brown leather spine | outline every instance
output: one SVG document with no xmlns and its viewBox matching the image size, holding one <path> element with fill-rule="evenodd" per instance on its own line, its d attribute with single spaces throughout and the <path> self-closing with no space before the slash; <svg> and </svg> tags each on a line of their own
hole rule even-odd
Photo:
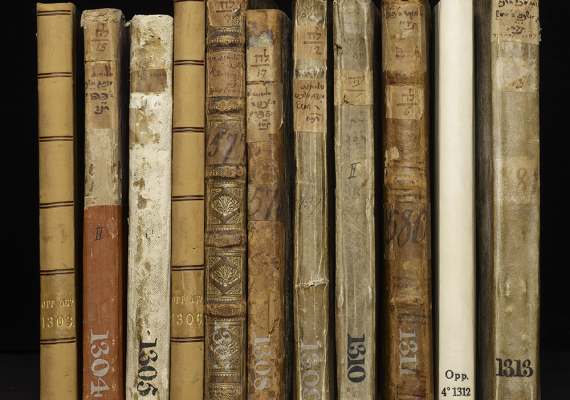
<svg viewBox="0 0 570 400">
<path fill-rule="evenodd" d="M 478 371 L 477 390 L 481 398 L 494 400 L 539 399 L 539 260 L 540 214 L 539 77 L 539 47 L 540 33 L 538 1 L 512 2 L 482 0 L 475 3 L 476 71 L 477 219 L 477 257 L 479 268 L 479 304 Z"/>
<path fill-rule="evenodd" d="M 289 204 L 286 183 L 285 146 L 285 135 L 290 134 L 290 126 L 284 116 L 284 104 L 290 100 L 285 72 L 288 66 L 291 23 L 288 17 L 280 10 L 248 10 L 246 14 L 247 102 L 248 189 L 248 399 L 284 399 L 286 387 L 285 372 L 285 279 L 290 267 L 288 262 L 286 226 Z"/>
<path fill-rule="evenodd" d="M 76 288 L 75 270 L 77 261 L 77 195 L 75 182 L 76 164 L 75 85 L 75 7 L 72 3 L 37 4 L 38 78 L 39 193 L 40 241 L 40 400 L 77 400 L 77 391 Z"/>
<path fill-rule="evenodd" d="M 338 0 L 333 3 L 334 11 L 333 25 L 335 89 L 334 103 L 335 113 L 336 231 L 336 283 L 335 302 L 337 381 L 339 399 L 377 399 L 376 346 L 376 281 L 375 182 L 375 133 L 380 134 L 379 119 L 374 118 L 374 84 L 373 80 L 375 47 L 375 21 L 379 11 L 372 1 Z"/>
<path fill-rule="evenodd" d="M 245 86 L 245 13 L 248 1 L 243 0 L 232 2 L 220 0 L 207 0 L 206 61 L 206 140 L 205 175 L 206 179 L 205 282 L 206 299 L 205 352 L 205 399 L 229 398 L 244 399 L 246 391 L 246 283 L 246 219 Z"/>
<path fill-rule="evenodd" d="M 123 158 L 126 148 L 126 126 L 124 119 L 126 65 L 129 59 L 126 50 L 125 21 L 121 11 L 113 9 L 87 10 L 82 15 L 81 25 L 84 29 L 85 55 L 85 200 L 83 242 L 83 399 L 97 398 L 119 400 L 124 398 L 123 313 L 123 206 L 126 202 L 122 195 L 125 163 Z"/>
<path fill-rule="evenodd" d="M 198 400 L 203 399 L 204 373 L 204 196 L 204 141 L 205 51 L 205 1 L 184 1 L 174 0 L 174 52 L 173 75 L 173 147 L 172 170 L 172 290 L 171 313 L 171 354 L 170 399 L 175 400 L 187 399 Z"/>
<path fill-rule="evenodd" d="M 328 57 L 332 57 L 327 46 L 329 39 L 327 13 L 330 11 L 326 0 L 297 0 L 294 8 L 293 106 L 294 151 L 296 170 L 295 180 L 294 225 L 294 303 L 295 371 L 296 376 L 295 393 L 297 399 L 328 399 L 332 397 L 330 376 L 333 359 L 329 306 L 329 259 L 328 240 L 329 218 L 329 198 L 327 156 L 327 138 L 330 133 L 328 107 L 331 102 L 328 84 L 332 71 L 329 67 Z"/>
<path fill-rule="evenodd" d="M 430 10 L 429 3 L 424 0 L 384 0 L 382 4 L 382 70 L 384 99 L 383 103 L 384 161 L 384 226 L 386 297 L 386 351 L 387 399 L 434 399 L 433 366 L 430 225 L 429 134 L 429 95 L 428 54 Z"/>
</svg>

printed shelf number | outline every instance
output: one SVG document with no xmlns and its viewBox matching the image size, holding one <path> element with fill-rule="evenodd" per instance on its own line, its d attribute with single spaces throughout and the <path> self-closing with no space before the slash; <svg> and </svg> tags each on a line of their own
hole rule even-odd
<svg viewBox="0 0 570 400">
<path fill-rule="evenodd" d="M 322 344 L 318 340 L 316 345 L 307 345 L 300 341 L 300 348 L 301 354 L 300 361 L 303 369 L 305 370 L 301 377 L 303 391 L 302 398 L 304 400 L 309 400 L 320 399 L 321 395 L 319 391 L 315 386 L 319 383 L 320 377 L 318 373 L 314 368 L 320 364 L 320 359 L 316 352 L 313 353 L 309 351 L 317 351 Z M 304 386 L 308 386 L 305 389 Z"/>
<path fill-rule="evenodd" d="M 498 372 L 495 376 L 510 377 L 528 377 L 532 376 L 534 372 L 530 365 L 531 365 L 531 361 L 527 359 L 522 364 L 522 370 L 521 367 L 521 360 L 517 360 L 507 359 L 503 360 L 499 358 L 495 358 L 498 362 L 499 366 Z M 516 365 L 513 369 L 513 361 Z"/>
<path fill-rule="evenodd" d="M 147 382 L 157 377 L 157 371 L 153 366 L 147 365 L 151 362 L 149 361 L 156 362 L 158 356 L 154 350 L 150 350 L 151 347 L 156 347 L 157 343 L 157 339 L 155 339 L 154 343 L 144 343 L 141 336 L 140 338 L 139 345 L 139 364 L 141 367 L 138 372 L 138 377 L 142 380 L 137 383 L 137 391 L 142 396 L 147 396 L 150 392 L 154 397 L 159 389 Z M 148 354 L 144 351 L 148 348 Z"/>
<path fill-rule="evenodd" d="M 471 395 L 471 389 L 469 388 L 455 387 L 449 388 L 451 387 L 443 388 L 443 389 L 441 393 L 443 396 L 447 396 L 448 392 L 451 394 L 451 390 L 453 390 L 453 397 L 470 397 Z"/>
<path fill-rule="evenodd" d="M 270 347 L 266 343 L 270 343 L 270 333 L 268 338 L 258 338 L 254 331 L 254 357 L 258 360 L 255 365 L 254 368 L 255 373 L 261 376 L 264 376 L 269 374 L 271 370 L 271 367 L 268 361 L 261 359 L 265 356 L 271 356 L 271 351 Z M 260 391 L 266 389 L 270 389 L 270 381 L 268 377 L 260 378 L 259 377 L 254 379 L 254 385 L 255 389 Z M 263 344 L 263 350 L 260 345 Z"/>
<path fill-rule="evenodd" d="M 102 354 L 106 355 L 109 351 L 109 346 L 101 340 L 108 339 L 108 332 L 103 335 L 95 335 L 91 329 L 91 353 L 95 359 L 91 366 L 91 370 L 94 376 L 97 377 L 97 387 L 91 380 L 91 396 L 95 393 L 94 397 L 100 397 L 104 396 L 100 392 L 110 389 L 102 378 L 102 377 L 106 375 L 109 369 L 109 362 L 100 358 Z M 101 341 L 99 346 L 92 343 L 95 341 Z"/>
<path fill-rule="evenodd" d="M 366 376 L 366 372 L 364 368 L 359 365 L 364 365 L 365 361 L 365 357 L 362 357 L 362 359 L 356 359 L 361 355 L 365 356 L 366 349 L 364 344 L 356 344 L 365 342 L 365 334 L 360 338 L 353 338 L 347 333 L 348 338 L 347 359 L 348 362 L 347 367 L 348 371 L 347 376 L 349 380 L 356 383 L 362 382 Z"/>
</svg>

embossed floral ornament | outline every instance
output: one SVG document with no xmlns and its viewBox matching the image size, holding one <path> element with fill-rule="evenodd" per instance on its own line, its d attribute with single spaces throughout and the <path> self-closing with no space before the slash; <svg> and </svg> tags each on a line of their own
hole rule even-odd
<svg viewBox="0 0 570 400">
<path fill-rule="evenodd" d="M 219 284 L 225 287 L 232 284 L 237 281 L 241 277 L 240 273 L 233 268 L 227 265 L 221 265 L 216 271 L 211 274 L 212 278 Z"/>
<path fill-rule="evenodd" d="M 239 205 L 238 201 L 233 198 L 229 196 L 220 196 L 218 199 L 212 202 L 212 208 L 219 213 L 223 214 L 225 216 L 238 210 Z"/>
</svg>

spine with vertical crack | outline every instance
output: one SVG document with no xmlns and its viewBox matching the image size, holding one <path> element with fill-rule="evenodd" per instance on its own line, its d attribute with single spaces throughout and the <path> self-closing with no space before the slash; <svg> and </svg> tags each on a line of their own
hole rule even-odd
<svg viewBox="0 0 570 400">
<path fill-rule="evenodd" d="M 173 23 L 171 16 L 160 15 L 134 16 L 131 23 L 129 130 L 129 210 L 127 336 L 126 373 L 125 383 L 127 400 L 139 400 L 151 397 L 162 400 L 169 399 L 170 356 L 171 228 L 171 172 L 172 150 L 172 91 Z"/>
<path fill-rule="evenodd" d="M 383 0 L 381 9 L 382 29 L 383 126 L 384 174 L 384 249 L 386 292 L 385 298 L 386 330 L 385 366 L 386 372 L 386 398 L 434 399 L 431 269 L 429 143 L 429 95 L 428 46 L 429 42 L 430 6 L 426 0 Z"/>
</svg>

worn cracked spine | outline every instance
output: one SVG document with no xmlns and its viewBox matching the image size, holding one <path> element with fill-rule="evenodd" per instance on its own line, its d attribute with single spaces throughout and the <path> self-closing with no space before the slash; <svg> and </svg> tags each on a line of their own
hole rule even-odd
<svg viewBox="0 0 570 400">
<path fill-rule="evenodd" d="M 435 297 L 435 357 L 436 397 L 442 400 L 454 395 L 475 396 L 475 203 L 474 79 L 473 56 L 473 0 L 441 0 L 434 8 L 435 68 L 434 101 L 434 245 Z"/>
<path fill-rule="evenodd" d="M 478 374 L 477 391 L 481 398 L 498 400 L 525 399 L 534 400 L 540 398 L 539 383 L 539 264 L 540 208 L 539 81 L 539 44 L 540 38 L 539 1 L 517 2 L 493 0 L 483 0 L 475 3 L 476 71 L 477 223 L 477 249 L 479 288 Z"/>
<path fill-rule="evenodd" d="M 84 11 L 80 22 L 84 30 L 85 54 L 85 173 L 83 262 L 83 399 L 124 399 L 123 308 L 123 264 L 124 246 L 123 207 L 125 203 L 127 131 L 126 111 L 128 88 L 126 92 L 128 56 L 128 33 L 122 11 L 114 9 L 102 9 Z"/>
<path fill-rule="evenodd" d="M 203 399 L 204 371 L 204 182 L 205 114 L 204 110 L 205 92 L 205 1 L 174 0 L 174 7 L 173 111 L 172 197 L 172 252 L 171 337 L 171 363 L 170 394 L 172 400 L 188 399 L 199 400 Z"/>
<path fill-rule="evenodd" d="M 78 388 L 76 322 L 76 266 L 78 261 L 77 240 L 76 138 L 75 78 L 75 6 L 70 3 L 37 4 L 38 96 L 39 177 L 40 285 L 40 400 L 76 400 Z"/>
<path fill-rule="evenodd" d="M 172 149 L 172 56 L 173 23 L 171 16 L 153 15 L 149 16 L 135 16 L 131 22 L 129 133 L 129 206 L 127 340 L 125 391 L 127 400 L 151 397 L 164 400 L 169 398 L 170 346 L 170 302 L 171 278 L 170 273 L 171 251 L 171 171 Z"/>
<path fill-rule="evenodd" d="M 205 307 L 205 399 L 227 398 L 244 399 L 246 394 L 246 315 L 247 311 L 246 244 L 247 240 L 246 225 L 246 163 L 245 140 L 246 127 L 245 82 L 245 14 L 248 1 L 242 0 L 236 1 L 208 0 L 206 16 L 206 137 L 205 176 L 206 180 L 205 281 L 206 300 Z"/>
<path fill-rule="evenodd" d="M 426 0 L 383 0 L 381 9 L 382 27 L 383 130 L 384 163 L 384 245 L 386 296 L 386 350 L 385 364 L 386 374 L 386 397 L 390 399 L 434 399 L 431 270 L 429 140 L 429 95 L 428 46 L 429 42 L 430 6 Z"/>
<path fill-rule="evenodd" d="M 248 399 L 286 399 L 286 322 L 292 323 L 286 319 L 286 281 L 291 271 L 290 231 L 288 227 L 290 201 L 287 180 L 289 176 L 286 150 L 292 137 L 290 118 L 290 71 L 291 20 L 280 10 L 248 10 L 246 14 L 247 107 L 248 195 L 248 347 L 247 351 L 248 371 Z"/>
<path fill-rule="evenodd" d="M 374 117 L 374 81 L 375 39 L 375 22 L 379 12 L 372 1 L 340 0 L 333 3 L 334 80 L 335 157 L 336 187 L 335 191 L 336 241 L 336 268 L 335 301 L 337 385 L 339 399 L 377 399 L 376 344 L 376 281 L 375 184 L 375 166 L 374 162 L 375 134 L 380 135 L 379 120 Z"/>
<path fill-rule="evenodd" d="M 329 304 L 329 265 L 328 236 L 329 220 L 328 197 L 327 138 L 329 133 L 327 115 L 330 94 L 328 84 L 329 78 L 328 51 L 327 0 L 297 0 L 294 5 L 293 80 L 293 121 L 296 174 L 294 178 L 294 297 L 295 371 L 296 376 L 295 391 L 297 398 L 330 398 L 330 376 L 332 361 Z"/>
</svg>

